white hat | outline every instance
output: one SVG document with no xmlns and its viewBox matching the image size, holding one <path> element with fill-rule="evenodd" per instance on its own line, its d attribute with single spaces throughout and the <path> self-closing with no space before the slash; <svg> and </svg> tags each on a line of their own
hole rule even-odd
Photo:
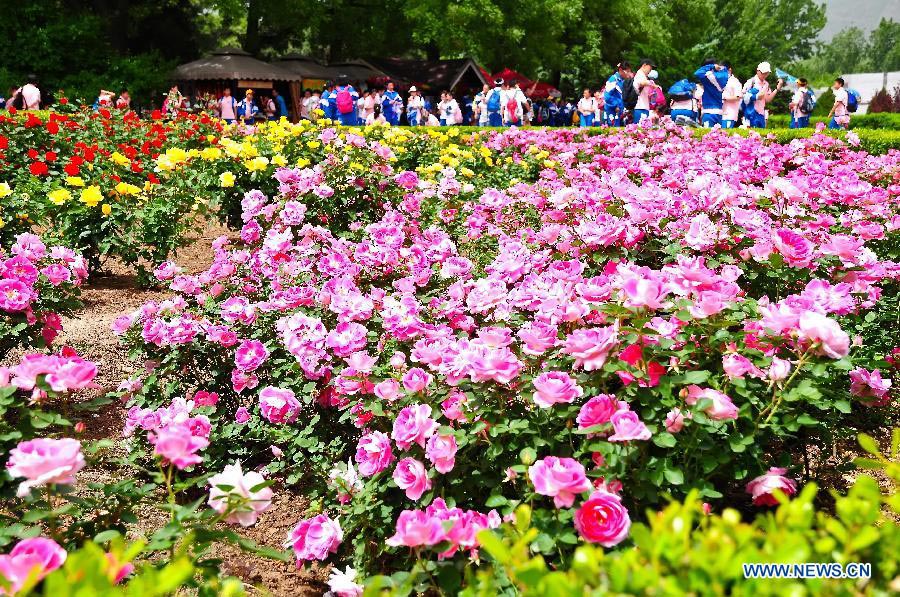
<svg viewBox="0 0 900 597">
<path fill-rule="evenodd" d="M 658 71 L 652 69 L 648 75 L 648 78 L 654 80 L 658 79 L 659 73 L 658 75 Z"/>
<path fill-rule="evenodd" d="M 413 85 L 414 86 L 410 86 L 409 91 L 410 92 L 416 92 L 417 90 L 417 88 Z"/>
<path fill-rule="evenodd" d="M 762 62 L 758 65 L 757 70 L 763 73 L 770 73 L 772 69 L 769 63 L 770 62 L 765 61 L 763 62 Z"/>
</svg>

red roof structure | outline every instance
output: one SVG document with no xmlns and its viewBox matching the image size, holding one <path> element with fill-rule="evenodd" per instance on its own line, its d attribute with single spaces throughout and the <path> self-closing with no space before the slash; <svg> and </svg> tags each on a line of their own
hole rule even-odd
<svg viewBox="0 0 900 597">
<path fill-rule="evenodd" d="M 496 79 L 500 78 L 507 82 L 518 82 L 521 89 L 527 96 L 533 99 L 545 99 L 553 95 L 559 94 L 558 90 L 548 83 L 533 81 L 518 72 L 508 68 L 504 69 L 494 74 L 491 79 Z"/>
</svg>

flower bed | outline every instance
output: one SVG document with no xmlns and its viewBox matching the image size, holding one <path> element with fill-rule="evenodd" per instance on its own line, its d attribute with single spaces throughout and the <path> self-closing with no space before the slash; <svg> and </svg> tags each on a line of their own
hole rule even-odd
<svg viewBox="0 0 900 597">
<path fill-rule="evenodd" d="M 156 270 L 176 295 L 122 317 L 114 326 L 135 357 L 146 361 L 148 374 L 122 384 L 130 407 L 125 431 L 201 482 L 236 460 L 299 485 L 314 501 L 287 540 L 300 561 L 347 561 L 367 575 L 407 569 L 422 557 L 440 583 L 458 584 L 484 530 L 496 527 L 522 503 L 532 506 L 533 550 L 554 562 L 566 561 L 583 541 L 613 547 L 628 541 L 630 520 L 667 499 L 694 493 L 715 507 L 774 504 L 775 491 L 796 493 L 801 454 L 863 429 L 888 425 L 894 339 L 878 330 L 894 319 L 897 300 L 900 154 L 870 155 L 822 134 L 781 144 L 714 131 L 700 138 L 672 125 L 589 136 L 571 130 L 486 132 L 456 138 L 451 132 L 353 131 L 282 125 L 263 136 L 292 134 L 277 151 L 291 167 L 277 168 L 272 181 L 254 179 L 270 192 L 248 192 L 241 198 L 241 239 L 214 241 L 215 263 L 200 275 L 186 275 L 170 262 Z M 313 149 L 320 155 L 317 166 L 302 153 Z M 263 141 L 250 137 L 239 154 Z"/>
</svg>

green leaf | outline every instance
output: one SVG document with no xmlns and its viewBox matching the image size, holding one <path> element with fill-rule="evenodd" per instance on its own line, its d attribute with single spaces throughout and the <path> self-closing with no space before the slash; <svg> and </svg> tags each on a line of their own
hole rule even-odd
<svg viewBox="0 0 900 597">
<path fill-rule="evenodd" d="M 879 447 L 875 440 L 869 435 L 864 433 L 859 433 L 858 440 L 859 444 L 863 449 L 871 454 L 880 456 L 881 452 Z"/>
<path fill-rule="evenodd" d="M 675 446 L 677 442 L 675 436 L 668 432 L 662 432 L 653 436 L 653 441 L 657 446 L 665 448 L 670 448 Z"/>
<path fill-rule="evenodd" d="M 684 477 L 683 473 L 680 469 L 674 468 L 666 468 L 664 471 L 664 475 L 668 482 L 674 485 L 681 485 L 684 481 Z"/>
</svg>

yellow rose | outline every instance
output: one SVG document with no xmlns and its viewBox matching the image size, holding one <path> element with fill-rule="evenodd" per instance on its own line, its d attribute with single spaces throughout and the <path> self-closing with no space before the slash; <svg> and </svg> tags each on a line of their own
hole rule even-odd
<svg viewBox="0 0 900 597">
<path fill-rule="evenodd" d="M 245 167 L 250 171 L 260 171 L 265 170 L 269 163 L 268 158 L 264 157 L 257 157 L 252 159 L 246 160 L 244 163 Z"/>
<path fill-rule="evenodd" d="M 80 201 L 91 207 L 95 207 L 103 200 L 103 195 L 98 185 L 92 185 L 82 190 L 80 197 Z"/>
<path fill-rule="evenodd" d="M 61 205 L 71 198 L 71 194 L 68 190 L 63 188 L 59 188 L 52 191 L 48 193 L 48 197 L 53 204 L 57 205 Z"/>
<path fill-rule="evenodd" d="M 66 183 L 70 186 L 78 187 L 82 187 L 85 185 L 84 181 L 81 177 L 75 176 L 67 176 L 66 179 Z"/>
<path fill-rule="evenodd" d="M 103 216 L 107 216 L 111 214 L 112 210 L 111 206 L 105 203 L 101 205 L 101 209 Z"/>
<path fill-rule="evenodd" d="M 12 189 L 8 183 L 2 182 L 4 183 L 0 183 L 0 198 L 6 197 L 12 194 Z"/>
<path fill-rule="evenodd" d="M 306 145 L 310 149 L 316 149 L 320 147 L 321 143 L 318 141 L 308 141 Z"/>
<path fill-rule="evenodd" d="M 300 157 L 297 161 L 297 167 L 302 168 L 308 167 L 310 163 L 311 163 L 309 159 Z"/>
<path fill-rule="evenodd" d="M 131 184 L 124 182 L 119 182 L 115 188 L 116 191 L 121 195 L 135 195 L 141 192 L 141 188 Z"/>
<path fill-rule="evenodd" d="M 131 162 L 129 159 L 117 151 L 111 154 L 110 159 L 116 164 L 120 166 L 129 166 Z"/>
<path fill-rule="evenodd" d="M 209 161 L 213 161 L 218 159 L 222 156 L 222 151 L 216 147 L 206 147 L 200 154 L 202 159 Z"/>
<path fill-rule="evenodd" d="M 220 182 L 220 187 L 226 188 L 233 187 L 235 183 L 236 179 L 235 175 L 230 172 L 224 172 L 219 176 Z"/>
<path fill-rule="evenodd" d="M 271 160 L 274 165 L 281 167 L 285 166 L 287 164 L 287 160 L 283 155 L 279 154 L 280 155 L 275 155 Z"/>
</svg>

